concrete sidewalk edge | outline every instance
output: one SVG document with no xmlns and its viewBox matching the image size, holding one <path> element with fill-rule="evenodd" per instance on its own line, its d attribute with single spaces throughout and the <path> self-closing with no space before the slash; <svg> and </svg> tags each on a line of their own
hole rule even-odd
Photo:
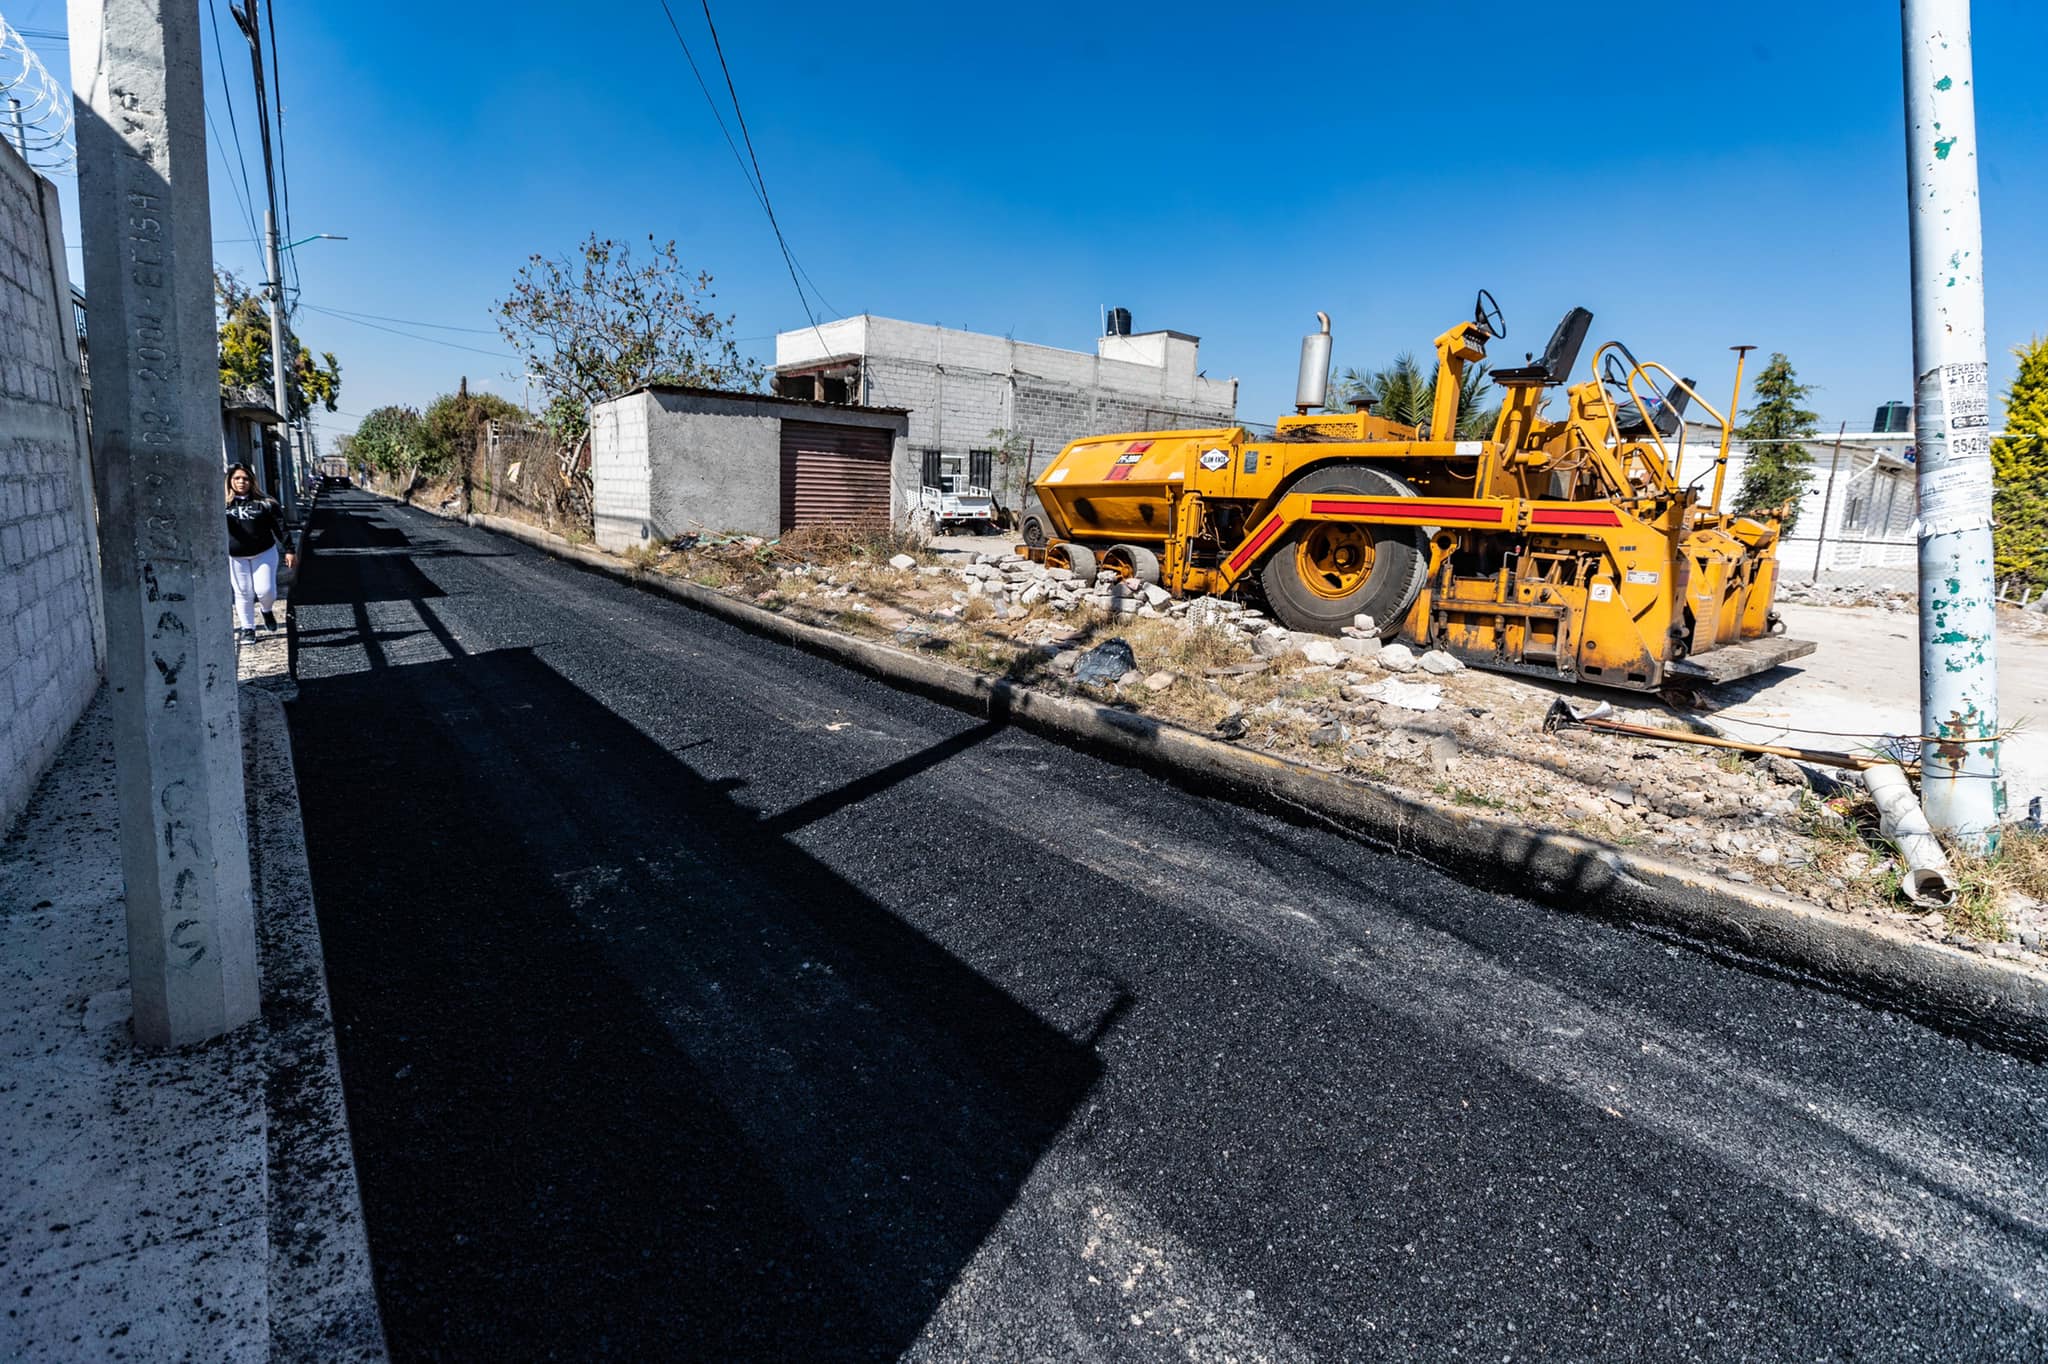
<svg viewBox="0 0 2048 1364">
<path fill-rule="evenodd" d="M 280 696 L 246 685 L 241 692 L 252 880 L 257 903 L 264 1019 L 269 1040 L 265 1086 L 268 1127 L 268 1191 L 270 1358 L 378 1362 L 388 1357 L 376 1295 L 346 1110 L 287 722 Z"/>
<path fill-rule="evenodd" d="M 1874 1003 L 2029 1052 L 2048 1048 L 2048 975 L 1849 918 L 1799 901 L 1707 876 L 1672 863 L 1569 835 L 1525 828 L 1497 816 L 1444 806 L 1209 738 L 1137 713 L 1037 691 L 955 665 L 795 621 L 697 584 L 642 572 L 609 555 L 519 522 L 475 512 L 456 519 L 671 598 L 977 714 L 998 718 L 1144 766 L 1201 795 L 1223 791 L 1276 812 L 1312 818 L 1365 841 L 1416 856 L 1462 881 L 1538 900 L 1552 907 L 1656 927 L 1840 987 Z"/>
</svg>

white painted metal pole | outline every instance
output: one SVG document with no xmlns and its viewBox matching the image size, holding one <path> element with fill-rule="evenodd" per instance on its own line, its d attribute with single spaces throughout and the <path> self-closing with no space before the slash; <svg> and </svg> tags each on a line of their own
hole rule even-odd
<svg viewBox="0 0 2048 1364">
<path fill-rule="evenodd" d="M 1923 801 L 1932 826 L 1974 848 L 1993 845 L 2005 802 L 1998 752 L 1991 521 L 1992 499 L 1978 166 L 1968 0 L 1902 0 L 1903 46 L 1909 189 L 1916 414 Z"/>
</svg>

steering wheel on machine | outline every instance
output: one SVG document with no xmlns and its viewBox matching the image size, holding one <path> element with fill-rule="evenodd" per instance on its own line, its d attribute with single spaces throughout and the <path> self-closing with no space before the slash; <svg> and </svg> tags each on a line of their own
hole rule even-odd
<svg viewBox="0 0 2048 1364">
<path fill-rule="evenodd" d="M 1478 292 L 1475 303 L 1474 320 L 1476 324 L 1486 329 L 1494 339 L 1504 339 L 1507 335 L 1503 316 L 1497 302 L 1488 290 L 1482 288 Z"/>
</svg>

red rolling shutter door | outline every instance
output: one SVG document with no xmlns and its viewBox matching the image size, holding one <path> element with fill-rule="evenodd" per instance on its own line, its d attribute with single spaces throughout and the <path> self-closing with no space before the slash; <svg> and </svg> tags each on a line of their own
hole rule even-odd
<svg viewBox="0 0 2048 1364">
<path fill-rule="evenodd" d="M 781 422 L 781 520 L 783 531 L 806 525 L 888 523 L 891 511 L 891 464 L 893 432 L 874 428 L 785 421 Z"/>
</svg>

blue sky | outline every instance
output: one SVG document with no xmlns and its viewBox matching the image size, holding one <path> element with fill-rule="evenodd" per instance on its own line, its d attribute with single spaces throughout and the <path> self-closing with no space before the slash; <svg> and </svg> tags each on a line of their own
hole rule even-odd
<svg viewBox="0 0 2048 1364">
<path fill-rule="evenodd" d="M 1427 344 L 1485 284 L 1501 299 L 1511 329 L 1495 360 L 1517 362 L 1573 303 L 1594 309 L 1596 340 L 1615 335 L 1725 395 L 1736 341 L 1790 354 L 1825 422 L 1865 426 L 1879 401 L 1912 397 L 1898 7 L 1881 1 L 1634 7 L 1590 28 L 1573 12 L 1481 3 L 1392 6 L 1039 5 L 1035 7 L 736 5 L 712 6 L 782 226 L 831 310 L 892 315 L 1087 350 L 1105 303 L 1131 307 L 1138 325 L 1199 333 L 1208 374 L 1242 379 L 1240 415 L 1268 421 L 1291 401 L 1298 340 L 1319 307 L 1333 314 L 1339 363 L 1371 366 Z M 406 319 L 397 335 L 308 310 L 299 333 L 343 360 L 343 412 L 430 399 L 463 376 L 519 399 L 518 366 L 492 333 L 490 308 L 530 252 L 567 252 L 585 235 L 677 237 L 687 262 L 710 271 L 747 350 L 770 359 L 773 333 L 805 321 L 773 240 L 654 0 L 584 5 L 280 1 L 278 15 L 294 231 L 348 234 L 298 251 L 303 304 Z M 2048 44 L 2048 6 L 2005 0 L 1975 6 L 1975 47 L 1993 387 L 2010 380 L 2009 347 L 2048 326 L 2048 98 L 2036 68 Z M 253 278 L 258 266 L 223 145 L 212 160 L 217 252 Z M 226 80 L 259 196 L 247 56 L 220 0 L 205 0 L 229 41 Z M 13 0 L 0 10 L 21 27 L 63 29 L 62 0 Z M 696 0 L 669 0 L 701 63 L 714 60 Z M 209 101 L 226 133 L 224 89 L 206 25 Z"/>
</svg>

